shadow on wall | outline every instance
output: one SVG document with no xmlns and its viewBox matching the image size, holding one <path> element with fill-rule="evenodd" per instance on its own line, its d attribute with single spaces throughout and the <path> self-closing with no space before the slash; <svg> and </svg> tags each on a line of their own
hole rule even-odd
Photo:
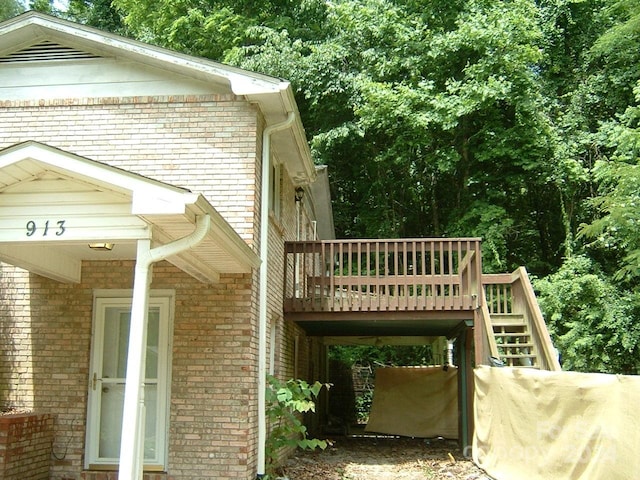
<svg viewBox="0 0 640 480">
<path fill-rule="evenodd" d="M 17 344 L 15 335 L 21 327 L 15 319 L 16 302 L 16 288 L 15 283 L 6 265 L 0 263 L 0 412 L 6 412 L 32 406 L 20 405 L 18 392 L 10 386 L 21 383 L 21 372 L 17 364 L 18 356 L 21 350 Z M 28 352 L 23 351 L 23 355 Z"/>
</svg>

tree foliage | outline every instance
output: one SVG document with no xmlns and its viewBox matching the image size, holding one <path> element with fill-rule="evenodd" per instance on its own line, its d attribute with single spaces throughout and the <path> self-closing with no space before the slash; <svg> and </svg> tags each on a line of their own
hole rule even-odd
<svg viewBox="0 0 640 480">
<path fill-rule="evenodd" d="M 640 374 L 640 325 L 637 321 L 640 296 L 634 293 L 621 292 L 599 271 L 597 266 L 587 256 L 574 256 L 565 262 L 557 272 L 535 283 L 540 292 L 540 303 L 556 346 L 560 352 L 564 369 L 589 372 Z"/>
<path fill-rule="evenodd" d="M 311 41 L 293 37 L 287 32 L 261 29 L 262 43 L 238 47 L 226 58 L 245 67 L 289 77 L 297 87 L 316 159 L 331 166 L 337 228 L 342 237 L 399 237 L 457 235 L 483 235 L 487 222 L 492 222 L 492 235 L 486 238 L 492 254 L 488 259 L 488 269 L 505 269 L 523 262 L 525 256 L 543 272 L 558 263 L 559 245 L 564 241 L 558 186 L 572 170 L 555 157 L 556 138 L 537 81 L 536 65 L 541 59 L 541 31 L 536 22 L 537 10 L 531 1 L 497 2 L 432 2 L 431 11 L 418 2 L 396 2 L 388 0 L 348 1 L 332 3 L 326 10 L 325 37 Z"/>
<path fill-rule="evenodd" d="M 18 0 L 2 0 L 0 3 L 0 22 L 13 17 L 23 12 L 24 8 L 23 4 Z"/>
<path fill-rule="evenodd" d="M 64 15 L 66 17 L 77 22 L 85 24 L 107 31 L 124 35 L 129 33 L 124 24 L 124 19 L 119 11 L 113 5 L 111 0 L 69 0 L 68 8 Z"/>
<path fill-rule="evenodd" d="M 435 360 L 430 345 L 409 346 L 373 345 L 333 345 L 329 351 L 329 357 L 342 363 L 348 366 L 352 366 L 358 364 L 375 368 L 379 366 L 406 366 L 429 365 L 433 364 Z"/>
<path fill-rule="evenodd" d="M 640 177 L 638 162 L 640 111 L 640 4 L 635 0 L 359 0 L 71 0 L 67 12 L 54 12 L 49 0 L 31 0 L 34 7 L 155 44 L 288 79 L 292 83 L 315 161 L 329 166 L 336 227 L 339 237 L 482 236 L 485 272 L 509 270 L 520 264 L 546 280 L 542 283 L 557 342 L 563 347 L 566 364 L 579 369 L 634 371 L 621 357 L 636 348 L 625 332 L 638 318 L 637 300 L 640 269 L 639 199 Z M 604 312 L 603 294 L 615 299 L 615 313 Z M 569 287 L 572 280 L 575 288 L 594 296 L 579 302 Z M 594 312 L 603 316 L 617 333 L 607 330 Z M 609 357 L 600 360 L 596 353 L 601 349 Z M 568 302 L 552 301 L 554 293 Z"/>
</svg>

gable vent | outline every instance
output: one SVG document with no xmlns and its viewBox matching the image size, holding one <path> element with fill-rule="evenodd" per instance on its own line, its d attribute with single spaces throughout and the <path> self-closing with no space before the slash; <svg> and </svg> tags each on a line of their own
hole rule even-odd
<svg viewBox="0 0 640 480">
<path fill-rule="evenodd" d="M 82 59 L 99 58 L 99 56 L 86 52 L 47 41 L 43 42 L 5 56 L 0 57 L 0 63 L 25 62 L 46 61 Z"/>
</svg>

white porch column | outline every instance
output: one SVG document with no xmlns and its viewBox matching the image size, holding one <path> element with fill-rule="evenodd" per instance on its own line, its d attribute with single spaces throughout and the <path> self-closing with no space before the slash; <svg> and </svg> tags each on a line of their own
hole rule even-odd
<svg viewBox="0 0 640 480">
<path fill-rule="evenodd" d="M 152 264 L 194 247 L 203 240 L 209 231 L 211 220 L 208 214 L 196 217 L 196 228 L 191 234 L 167 244 L 151 249 L 150 239 L 138 240 L 131 314 L 123 415 L 120 452 L 119 480 L 143 480 L 144 454 L 143 450 L 145 424 L 144 391 L 148 305 L 149 290 L 151 282 Z"/>
<path fill-rule="evenodd" d="M 152 266 L 151 257 L 150 240 L 138 240 L 137 255 L 134 277 L 127 364 L 121 441 L 119 475 L 119 480 L 142 480 L 144 451 L 143 453 L 145 419 L 144 400 L 144 382 L 145 374 L 148 303 Z"/>
</svg>

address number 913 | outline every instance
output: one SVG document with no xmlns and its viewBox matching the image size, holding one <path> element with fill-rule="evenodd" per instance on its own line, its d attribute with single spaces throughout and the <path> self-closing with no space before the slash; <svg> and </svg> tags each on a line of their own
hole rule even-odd
<svg viewBox="0 0 640 480">
<path fill-rule="evenodd" d="M 35 221 L 31 220 L 26 223 L 26 236 L 31 237 L 37 234 L 38 235 L 43 237 L 54 234 L 57 236 L 61 236 L 66 232 L 65 224 L 65 220 L 60 220 L 54 223 L 48 220 L 44 222 L 44 226 L 43 224 L 37 225 Z"/>
</svg>

